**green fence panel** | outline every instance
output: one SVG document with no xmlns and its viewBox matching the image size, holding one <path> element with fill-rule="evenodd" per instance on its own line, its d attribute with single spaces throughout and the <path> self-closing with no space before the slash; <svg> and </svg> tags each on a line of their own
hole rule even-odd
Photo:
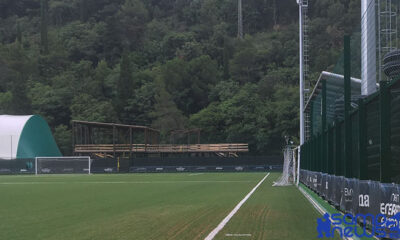
<svg viewBox="0 0 400 240">
<path fill-rule="evenodd" d="M 360 174 L 360 170 L 359 165 L 360 165 L 359 160 L 359 112 L 357 111 L 352 113 L 351 118 L 351 124 L 352 126 L 351 131 L 352 139 L 351 146 L 352 144 L 351 150 L 352 148 L 351 154 L 352 154 L 351 158 L 351 162 L 350 164 L 352 168 L 352 176 L 350 177 L 359 178 Z"/>
<path fill-rule="evenodd" d="M 336 175 L 337 170 L 336 157 L 336 128 L 334 124 L 333 123 L 331 128 L 332 134 L 332 145 L 331 149 L 332 155 L 332 166 L 333 170 L 332 174 Z"/>
<path fill-rule="evenodd" d="M 346 145 L 345 138 L 345 122 L 343 121 L 342 120 L 339 124 L 340 128 L 341 140 L 339 148 L 340 150 L 340 162 L 341 166 L 340 173 L 341 171 L 341 176 L 345 176 L 346 161 L 345 160 L 346 155 L 345 152 L 345 143 Z"/>
<path fill-rule="evenodd" d="M 335 175 L 340 176 L 344 175 L 343 174 L 342 169 L 342 158 L 343 160 L 342 151 L 343 139 L 343 135 L 341 127 L 341 123 L 337 121 L 335 126 L 336 140 L 335 151 L 336 167 L 336 171 Z"/>
<path fill-rule="evenodd" d="M 327 153 L 326 151 L 328 162 L 328 173 L 330 174 L 334 174 L 334 167 L 333 142 L 334 137 L 333 134 L 333 129 L 332 127 L 328 127 L 327 136 L 327 140 L 326 147 Z"/>
<path fill-rule="evenodd" d="M 389 90 L 387 81 L 382 81 L 380 84 L 379 98 L 380 104 L 380 164 L 380 181 L 384 183 L 391 183 L 392 181 L 393 171 L 391 167 L 391 163 L 390 134 L 391 136 L 390 129 L 390 108 L 391 106 Z"/>
<path fill-rule="evenodd" d="M 366 149 L 367 140 L 366 137 L 366 121 L 365 104 L 363 99 L 361 97 L 358 102 L 358 116 L 359 120 L 358 127 L 359 131 L 358 132 L 358 140 L 359 140 L 358 144 L 359 158 L 358 156 L 359 164 L 359 179 L 362 180 L 367 180 L 368 178 L 368 164 L 366 154 L 367 156 Z"/>
<path fill-rule="evenodd" d="M 400 81 L 398 81 L 397 84 L 393 85 L 390 90 L 391 98 L 390 126 L 391 138 L 391 167 L 394 171 L 393 178 L 392 176 L 392 181 L 396 183 L 400 183 Z"/>
<path fill-rule="evenodd" d="M 380 121 L 379 98 L 374 98 L 367 103 L 365 107 L 366 111 L 365 118 L 366 116 L 366 124 L 365 129 L 367 142 L 366 149 L 366 154 L 368 170 L 368 179 L 378 181 L 380 180 Z"/>
</svg>

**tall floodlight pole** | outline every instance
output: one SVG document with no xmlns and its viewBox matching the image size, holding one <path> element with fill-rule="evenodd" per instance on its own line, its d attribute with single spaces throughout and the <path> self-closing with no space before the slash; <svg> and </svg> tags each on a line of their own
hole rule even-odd
<svg viewBox="0 0 400 240">
<path fill-rule="evenodd" d="M 302 4 L 302 0 L 297 0 L 297 2 L 299 6 L 299 81 L 300 109 L 300 145 L 304 144 L 304 93 L 304 86 L 303 55 L 303 12 L 302 14 L 303 9 Z"/>
<path fill-rule="evenodd" d="M 238 38 L 242 39 L 243 37 L 243 25 L 242 8 L 242 0 L 238 0 Z"/>
<path fill-rule="evenodd" d="M 304 127 L 304 74 L 303 43 L 304 38 L 303 35 L 303 0 L 297 0 L 297 4 L 299 5 L 299 81 L 300 109 L 299 107 L 300 115 L 300 146 L 304 144 L 305 139 L 304 134 L 305 134 Z M 297 175 L 296 183 L 298 186 L 299 182 L 301 154 L 301 149 L 300 147 L 298 148 Z"/>
<path fill-rule="evenodd" d="M 378 63 L 377 62 L 376 26 L 376 9 L 375 0 L 361 0 L 361 94 L 366 96 L 376 92 L 377 88 L 376 86 L 377 78 L 380 79 L 380 71 L 378 71 L 378 77 L 377 74 L 377 63 L 380 67 L 381 61 L 381 44 L 378 45 L 379 54 Z M 379 31 L 378 39 L 380 44 L 381 34 Z M 378 26 L 380 29 L 380 22 L 381 18 L 378 18 Z M 380 1 L 378 1 L 378 10 L 380 7 Z"/>
<path fill-rule="evenodd" d="M 303 47 L 303 0 L 297 0 L 297 2 L 299 6 L 299 84 L 300 106 L 300 145 L 304 144 L 305 139 L 304 134 L 304 74 Z"/>
</svg>

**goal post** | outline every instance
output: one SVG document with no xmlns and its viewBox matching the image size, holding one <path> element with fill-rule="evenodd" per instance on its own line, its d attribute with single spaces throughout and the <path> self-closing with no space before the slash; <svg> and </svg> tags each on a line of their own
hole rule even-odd
<svg viewBox="0 0 400 240">
<path fill-rule="evenodd" d="M 297 154 L 297 158 L 296 158 L 297 160 L 295 165 L 297 166 L 296 182 L 296 186 L 299 186 L 300 174 L 300 165 L 301 157 L 300 159 L 301 153 L 301 147 L 299 146 L 297 146 L 295 150 L 296 150 L 295 153 Z"/>
<path fill-rule="evenodd" d="M 297 150 L 292 148 L 291 146 L 286 146 L 283 150 L 283 154 L 284 158 L 282 174 L 273 184 L 273 186 L 286 186 L 291 185 L 296 182 L 296 156 Z"/>
<path fill-rule="evenodd" d="M 92 161 L 89 156 L 70 156 L 68 157 L 35 157 L 35 175 L 42 174 L 67 174 L 71 173 L 82 174 L 91 174 L 91 165 Z"/>
</svg>

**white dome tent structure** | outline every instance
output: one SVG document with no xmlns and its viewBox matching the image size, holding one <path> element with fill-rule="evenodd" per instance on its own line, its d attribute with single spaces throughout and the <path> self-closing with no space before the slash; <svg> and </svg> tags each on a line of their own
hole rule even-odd
<svg viewBox="0 0 400 240">
<path fill-rule="evenodd" d="M 60 151 L 53 137 L 50 129 L 46 121 L 41 117 L 37 115 L 26 115 L 22 116 L 8 115 L 0 115 L 0 159 L 4 160 L 23 159 L 31 159 L 39 156 L 58 157 L 62 156 Z"/>
</svg>

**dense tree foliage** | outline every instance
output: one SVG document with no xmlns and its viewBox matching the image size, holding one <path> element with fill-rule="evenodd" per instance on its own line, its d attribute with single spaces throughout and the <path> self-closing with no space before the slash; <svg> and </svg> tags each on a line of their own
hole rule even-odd
<svg viewBox="0 0 400 240">
<path fill-rule="evenodd" d="M 202 142 L 248 142 L 253 153 L 271 153 L 280 151 L 285 135 L 292 136 L 296 141 L 298 133 L 298 10 L 295 0 L 249 0 L 243 2 L 244 39 L 237 39 L 237 2 L 230 0 L 65 0 L 0 0 L 0 114 L 40 114 L 48 121 L 63 152 L 68 155 L 71 150 L 71 138 L 70 121 L 74 119 L 148 125 L 161 129 L 164 137 L 171 129 L 198 127 L 203 129 Z M 342 36 L 353 31 L 359 24 L 360 0 L 311 0 L 310 25 L 312 40 L 312 72 L 317 73 L 335 63 L 342 45 Z"/>
</svg>

